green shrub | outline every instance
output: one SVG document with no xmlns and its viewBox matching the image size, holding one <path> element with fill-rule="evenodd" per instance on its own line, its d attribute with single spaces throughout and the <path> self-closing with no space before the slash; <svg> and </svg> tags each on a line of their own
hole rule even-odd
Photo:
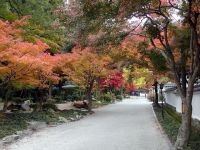
<svg viewBox="0 0 200 150">
<path fill-rule="evenodd" d="M 55 104 L 51 103 L 46 103 L 42 105 L 42 109 L 45 110 L 53 109 L 54 111 L 58 111 L 58 110 Z"/>
<path fill-rule="evenodd" d="M 121 101 L 123 99 L 122 95 L 116 95 L 116 99 Z"/>
<path fill-rule="evenodd" d="M 108 93 L 101 95 L 100 98 L 101 101 L 109 103 L 112 102 L 113 98 L 112 94 L 108 92 Z"/>
</svg>

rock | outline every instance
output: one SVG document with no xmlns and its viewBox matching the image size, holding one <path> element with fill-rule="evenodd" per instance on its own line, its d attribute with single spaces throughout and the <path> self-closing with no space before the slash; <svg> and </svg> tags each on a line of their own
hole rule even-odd
<svg viewBox="0 0 200 150">
<path fill-rule="evenodd" d="M 6 110 L 5 114 L 6 113 L 8 114 L 12 113 L 11 110 Z"/>
<path fill-rule="evenodd" d="M 73 103 L 71 102 L 65 102 L 67 103 L 60 104 L 56 104 L 56 105 L 58 109 L 59 110 L 63 111 L 64 110 L 69 110 L 74 108 L 73 105 Z"/>
<path fill-rule="evenodd" d="M 82 118 L 82 116 L 80 115 L 76 115 L 76 119 L 78 120 Z"/>
<path fill-rule="evenodd" d="M 20 137 L 20 138 L 24 138 L 23 137 L 31 135 L 33 132 L 33 131 L 29 129 L 27 130 L 21 131 L 17 131 L 17 135 L 21 136 Z"/>
<path fill-rule="evenodd" d="M 29 129 L 27 130 L 21 131 L 17 131 L 16 134 L 4 137 L 1 141 L 0 139 L 0 148 L 2 148 L 9 144 L 10 144 L 20 139 L 26 137 L 24 136 L 28 136 L 32 134 L 33 132 L 33 131 Z"/>
<path fill-rule="evenodd" d="M 10 135 L 12 136 L 8 136 L 2 139 L 2 140 L 4 144 L 8 144 L 13 142 L 19 139 L 21 137 L 18 135 Z"/>
<path fill-rule="evenodd" d="M 73 105 L 75 108 L 79 108 L 79 109 L 83 108 L 88 109 L 88 101 L 86 100 L 82 101 L 74 101 Z"/>
<path fill-rule="evenodd" d="M 59 122 L 66 123 L 70 121 L 65 118 L 60 116 L 59 118 Z"/>
<path fill-rule="evenodd" d="M 71 117 L 70 119 L 69 117 L 70 121 L 75 121 L 76 119 Z"/>
<path fill-rule="evenodd" d="M 51 107 L 50 109 L 49 107 L 48 112 L 52 113 L 56 113 L 55 112 Z"/>
<path fill-rule="evenodd" d="M 22 136 L 23 135 L 23 131 L 17 131 L 16 133 L 17 135 Z"/>
<path fill-rule="evenodd" d="M 34 121 L 30 122 L 27 123 L 29 123 L 29 127 L 28 128 L 33 131 L 34 131 L 48 127 L 46 126 L 48 125 L 44 122 L 41 122 Z"/>
<path fill-rule="evenodd" d="M 30 105 L 31 104 L 30 100 L 25 101 L 22 105 L 21 104 L 22 109 L 26 111 L 30 111 L 31 110 Z"/>
</svg>

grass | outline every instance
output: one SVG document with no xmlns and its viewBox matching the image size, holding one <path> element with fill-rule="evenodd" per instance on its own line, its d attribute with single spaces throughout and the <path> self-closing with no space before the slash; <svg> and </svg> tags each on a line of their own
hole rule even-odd
<svg viewBox="0 0 200 150">
<path fill-rule="evenodd" d="M 161 108 L 154 107 L 154 110 L 156 114 L 158 120 L 163 128 L 165 132 L 166 133 L 173 144 L 175 143 L 178 132 L 179 126 L 180 128 L 181 120 L 181 116 L 174 111 L 174 110 L 169 107 L 165 107 L 164 115 L 164 119 L 163 120 L 161 111 L 162 112 Z M 196 130 L 193 126 L 191 137 L 188 146 L 184 149 L 187 150 L 200 150 L 200 134 L 197 129 Z"/>
<path fill-rule="evenodd" d="M 5 114 L 1 113 L 0 116 L 0 139 L 4 137 L 9 135 L 16 134 L 17 131 L 19 131 L 27 129 L 28 125 L 28 122 L 33 121 L 40 121 L 48 123 L 57 123 L 59 122 L 59 118 L 60 116 L 65 118 L 67 119 L 72 118 L 76 115 L 83 115 L 81 116 L 87 115 L 87 112 L 85 112 L 78 110 L 68 110 L 64 111 L 61 111 L 53 113 L 49 112 L 42 112 L 24 113 L 19 113 Z"/>
</svg>

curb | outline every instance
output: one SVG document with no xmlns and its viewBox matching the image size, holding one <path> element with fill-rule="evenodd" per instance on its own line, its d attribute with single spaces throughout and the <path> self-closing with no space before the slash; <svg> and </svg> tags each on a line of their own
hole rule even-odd
<svg viewBox="0 0 200 150">
<path fill-rule="evenodd" d="M 168 143 L 170 146 L 170 150 L 175 150 L 174 146 L 173 145 L 169 139 L 168 135 L 166 134 L 163 128 L 158 120 L 157 116 L 156 115 L 152 105 L 151 106 L 155 120 L 155 121 L 158 126 L 158 127 L 160 130 L 165 139 L 167 139 Z"/>
</svg>

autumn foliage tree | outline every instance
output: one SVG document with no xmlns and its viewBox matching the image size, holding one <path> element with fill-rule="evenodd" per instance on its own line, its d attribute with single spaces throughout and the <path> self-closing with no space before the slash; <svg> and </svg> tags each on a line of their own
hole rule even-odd
<svg viewBox="0 0 200 150">
<path fill-rule="evenodd" d="M 134 83 L 127 83 L 125 86 L 125 88 L 126 92 L 130 93 L 135 91 L 136 89 L 136 85 L 135 87 Z"/>
<path fill-rule="evenodd" d="M 35 62 L 35 56 L 36 56 L 41 53 L 46 49 L 49 47 L 45 44 L 39 41 L 38 42 L 34 44 L 26 42 L 21 39 L 20 35 L 22 31 L 18 28 L 21 27 L 24 23 L 22 19 L 21 21 L 17 21 L 11 24 L 7 22 L 0 21 L 0 34 L 1 32 L 0 41 L 0 56 L 1 64 L 0 68 L 1 86 L 4 90 L 4 95 L 5 101 L 4 110 L 6 110 L 10 91 L 13 88 L 21 86 L 25 86 L 38 84 L 38 80 L 34 80 L 34 76 L 33 73 L 37 67 L 37 65 Z"/>
<path fill-rule="evenodd" d="M 3 97 L 5 102 L 4 105 L 4 111 L 6 111 L 9 98 L 10 98 L 11 91 L 17 88 L 37 88 L 42 89 L 47 88 L 50 81 L 56 83 L 59 79 L 57 75 L 53 71 L 53 70 L 61 59 L 61 56 L 52 56 L 45 51 L 49 48 L 48 45 L 38 40 L 36 43 L 31 43 L 24 41 L 21 35 L 23 31 L 21 28 L 25 23 L 25 19 L 21 19 L 12 23 L 0 21 L 0 82 L 1 87 L 3 90 Z"/>
<path fill-rule="evenodd" d="M 101 87 L 105 89 L 112 90 L 118 90 L 123 87 L 124 82 L 124 78 L 122 72 L 118 71 L 115 71 L 113 72 L 104 79 L 102 79 L 101 83 Z"/>
<path fill-rule="evenodd" d="M 68 78 L 78 85 L 83 88 L 85 92 L 86 98 L 89 102 L 89 111 L 91 111 L 92 107 L 92 92 L 94 87 L 97 83 L 99 79 L 106 76 L 108 72 L 108 68 L 107 68 L 110 61 L 110 58 L 106 56 L 100 56 L 97 54 L 93 52 L 91 48 L 87 48 L 85 49 L 77 48 L 79 49 L 75 49 L 72 54 L 71 57 L 76 57 L 70 61 L 68 61 L 66 62 L 64 71 Z"/>
<path fill-rule="evenodd" d="M 62 76 L 59 75 L 63 72 L 60 72 L 61 69 L 62 71 L 62 62 L 66 59 L 66 55 L 65 54 L 61 54 L 53 55 L 53 56 L 48 53 L 42 53 L 35 58 L 35 63 L 38 64 L 36 69 L 34 73 L 33 71 L 34 76 L 34 80 L 35 78 L 38 82 L 38 84 L 34 86 L 37 90 L 36 96 L 38 100 L 38 110 L 42 110 L 42 103 L 47 101 L 51 102 L 52 99 L 51 98 L 52 86 L 54 85 L 58 85 L 60 80 L 62 80 Z M 47 93 L 48 90 L 48 98 L 44 95 Z"/>
</svg>

